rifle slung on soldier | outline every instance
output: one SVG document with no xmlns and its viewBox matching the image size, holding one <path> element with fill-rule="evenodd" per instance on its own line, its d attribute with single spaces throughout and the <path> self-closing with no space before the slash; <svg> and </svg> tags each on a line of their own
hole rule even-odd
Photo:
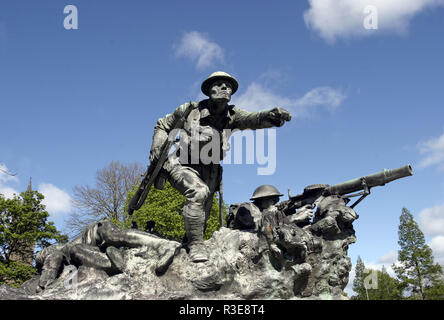
<svg viewBox="0 0 444 320">
<path fill-rule="evenodd" d="M 128 214 L 132 217 L 133 212 L 141 207 L 145 201 L 150 190 L 164 164 L 167 159 L 170 150 L 172 146 L 176 140 L 170 137 L 169 136 L 162 146 L 160 155 L 158 160 L 150 164 L 147 169 L 142 180 L 138 189 L 132 198 L 128 206 Z M 191 101 L 190 104 L 179 119 L 177 121 L 173 127 L 173 129 L 178 129 L 182 128 L 184 124 L 190 113 L 195 107 Z"/>
</svg>

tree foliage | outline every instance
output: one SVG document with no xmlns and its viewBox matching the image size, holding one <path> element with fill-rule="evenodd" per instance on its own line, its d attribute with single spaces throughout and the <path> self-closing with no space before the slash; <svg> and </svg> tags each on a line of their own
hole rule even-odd
<svg viewBox="0 0 444 320">
<path fill-rule="evenodd" d="M 148 221 L 155 221 L 155 232 L 164 237 L 181 241 L 185 234 L 184 223 L 182 215 L 182 211 L 186 201 L 185 197 L 178 191 L 167 181 L 163 190 L 160 190 L 153 187 L 150 191 L 144 204 L 140 209 L 134 212 L 133 217 L 140 227 L 146 226 Z M 219 228 L 219 202 L 216 193 L 213 198 L 213 202 L 211 212 L 208 220 L 204 239 L 210 238 L 213 232 Z M 128 197 L 125 208 L 128 204 L 137 189 L 135 188 L 128 193 Z M 126 227 L 130 227 L 131 221 L 127 215 Z M 226 207 L 224 205 L 224 220 L 227 213 Z"/>
<path fill-rule="evenodd" d="M 97 171 L 96 176 L 95 187 L 90 187 L 89 185 L 79 186 L 76 185 L 73 189 L 73 204 L 75 211 L 71 213 L 69 217 L 65 222 L 71 236 L 77 235 L 86 226 L 101 219 L 109 219 L 117 225 L 123 226 L 125 219 L 125 211 L 124 206 L 128 191 L 135 185 L 139 183 L 143 172 L 142 166 L 137 163 L 133 163 L 125 165 L 117 161 L 113 161 L 106 167 Z"/>
<path fill-rule="evenodd" d="M 367 299 L 365 290 L 364 285 L 364 274 L 365 266 L 360 256 L 358 256 L 357 262 L 355 268 L 355 277 L 353 281 L 353 286 L 352 288 L 356 295 L 353 296 L 352 299 L 357 300 L 362 300 Z"/>
<path fill-rule="evenodd" d="M 9 261 L 8 263 L 0 261 L 0 284 L 6 284 L 14 287 L 18 287 L 24 282 L 32 278 L 35 274 L 36 270 L 33 266 L 28 264 L 21 261 Z"/>
<path fill-rule="evenodd" d="M 386 270 L 383 266 L 382 271 L 376 270 L 377 276 L 377 289 L 368 289 L 369 299 L 372 300 L 402 300 L 402 290 L 399 281 L 389 275 Z"/>
<path fill-rule="evenodd" d="M 367 269 L 359 256 L 357 262 L 355 269 L 355 278 L 353 282 L 353 290 L 356 294 L 351 298 L 354 300 L 398 300 L 402 299 L 402 292 L 400 284 L 397 280 L 389 275 L 384 266 L 381 271 L 377 270 Z M 371 288 L 374 286 L 365 287 L 365 279 L 369 276 L 373 275 L 376 274 L 375 281 L 376 288 Z"/>
<path fill-rule="evenodd" d="M 400 247 L 398 254 L 399 266 L 393 265 L 397 277 L 401 284 L 403 289 L 410 293 L 412 298 L 418 298 L 422 299 L 435 298 L 444 292 L 439 289 L 443 287 L 443 274 L 442 267 L 434 261 L 431 248 L 425 242 L 424 234 L 420 229 L 413 216 L 406 208 L 403 208 L 400 218 L 399 232 L 398 230 L 399 239 L 398 243 Z"/>
<path fill-rule="evenodd" d="M 439 281 L 430 287 L 425 289 L 425 298 L 428 300 L 444 300 L 444 281 Z"/>
<path fill-rule="evenodd" d="M 5 283 L 18 285 L 30 278 L 35 271 L 31 264 L 35 247 L 43 248 L 51 245 L 54 241 L 63 242 L 67 242 L 67 237 L 59 232 L 56 228 L 53 223 L 48 221 L 49 214 L 42 203 L 44 196 L 36 191 L 30 189 L 11 199 L 7 199 L 0 193 L 0 283 Z"/>
</svg>

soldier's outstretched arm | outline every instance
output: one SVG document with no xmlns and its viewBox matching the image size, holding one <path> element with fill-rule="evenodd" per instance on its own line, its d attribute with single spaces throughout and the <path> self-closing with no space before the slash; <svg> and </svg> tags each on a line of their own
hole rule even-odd
<svg viewBox="0 0 444 320">
<path fill-rule="evenodd" d="M 291 115 L 288 111 L 284 109 L 279 107 L 268 110 L 261 111 L 257 112 L 251 112 L 241 109 L 234 107 L 235 115 L 235 122 L 234 124 L 235 128 L 243 130 L 246 129 L 260 129 L 265 128 L 278 127 L 282 126 L 285 122 L 291 120 Z"/>
</svg>

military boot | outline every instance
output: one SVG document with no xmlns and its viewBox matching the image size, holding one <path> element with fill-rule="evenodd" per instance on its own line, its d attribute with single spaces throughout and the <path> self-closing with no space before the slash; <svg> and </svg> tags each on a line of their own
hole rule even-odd
<svg viewBox="0 0 444 320">
<path fill-rule="evenodd" d="M 208 261 L 208 256 L 205 245 L 203 239 L 203 226 L 197 223 L 193 224 L 191 219 L 184 219 L 186 233 L 188 240 L 189 256 L 192 261 L 196 263 Z"/>
<path fill-rule="evenodd" d="M 191 260 L 195 263 L 208 261 L 208 256 L 205 245 L 203 241 L 198 241 L 200 242 L 194 242 L 189 244 L 189 248 L 190 250 L 189 255 Z"/>
</svg>

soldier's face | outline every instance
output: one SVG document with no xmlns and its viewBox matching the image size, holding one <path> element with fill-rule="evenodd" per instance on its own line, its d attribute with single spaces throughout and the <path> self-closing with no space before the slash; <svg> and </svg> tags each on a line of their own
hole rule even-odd
<svg viewBox="0 0 444 320">
<path fill-rule="evenodd" d="M 268 209 L 273 206 L 277 203 L 279 202 L 279 197 L 267 197 L 259 200 L 257 204 L 259 208 L 261 211 L 267 209 Z"/>
<path fill-rule="evenodd" d="M 210 98 L 213 100 L 224 100 L 228 103 L 231 99 L 232 92 L 232 88 L 229 82 L 225 80 L 219 80 L 215 82 L 211 85 L 210 92 Z"/>
</svg>

